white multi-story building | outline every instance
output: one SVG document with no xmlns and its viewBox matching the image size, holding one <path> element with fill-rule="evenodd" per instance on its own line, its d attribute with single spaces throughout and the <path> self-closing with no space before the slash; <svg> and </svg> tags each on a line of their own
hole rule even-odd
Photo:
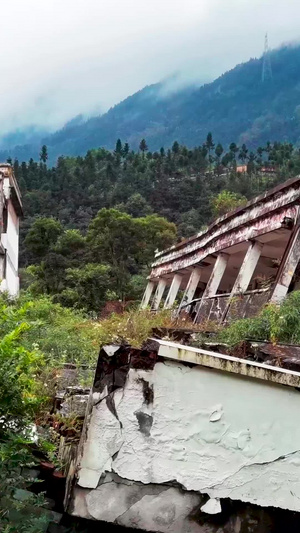
<svg viewBox="0 0 300 533">
<path fill-rule="evenodd" d="M 12 296 L 16 296 L 19 291 L 18 260 L 19 252 L 19 220 L 23 213 L 22 209 L 21 194 L 10 163 L 0 164 L 0 213 L 1 227 L 0 258 L 0 291 L 6 291 Z"/>
</svg>

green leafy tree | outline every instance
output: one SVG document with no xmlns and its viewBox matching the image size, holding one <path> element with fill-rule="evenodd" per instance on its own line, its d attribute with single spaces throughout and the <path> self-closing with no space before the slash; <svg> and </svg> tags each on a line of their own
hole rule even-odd
<svg viewBox="0 0 300 533">
<path fill-rule="evenodd" d="M 135 257 L 139 265 L 143 266 L 146 265 L 149 267 L 153 261 L 155 252 L 157 250 L 162 250 L 172 245 L 176 240 L 177 233 L 175 224 L 168 221 L 162 217 L 153 214 L 145 217 L 134 219 L 138 247 Z"/>
<path fill-rule="evenodd" d="M 129 215 L 113 209 L 102 209 L 91 223 L 87 235 L 87 242 L 90 248 L 92 260 L 101 263 L 105 263 L 111 266 L 112 274 L 115 280 L 116 291 L 121 299 L 125 296 L 126 290 L 130 277 L 130 272 L 134 270 L 135 263 L 134 258 L 138 251 L 136 229 L 133 218 Z"/>
<path fill-rule="evenodd" d="M 129 215 L 114 209 L 102 209 L 91 223 L 87 236 L 87 240 L 93 260 L 110 265 L 115 289 L 120 298 L 124 298 L 126 294 L 131 275 L 138 273 L 139 269 L 152 260 L 156 248 L 162 248 L 174 242 L 176 235 L 176 230 L 175 226 L 164 219 L 155 215 L 139 218 L 134 218 Z"/>
<path fill-rule="evenodd" d="M 212 205 L 213 211 L 216 216 L 222 216 L 231 211 L 243 205 L 247 202 L 247 199 L 241 195 L 225 190 L 212 199 Z"/>
<path fill-rule="evenodd" d="M 61 223 L 53 218 L 40 217 L 35 220 L 27 234 L 25 240 L 25 245 L 28 251 L 31 255 L 33 262 L 39 260 L 45 256 L 49 250 L 52 245 L 57 241 L 58 237 L 62 234 L 63 230 Z"/>
<path fill-rule="evenodd" d="M 66 288 L 55 296 L 54 300 L 59 302 L 66 306 L 80 309 L 84 309 L 88 311 L 93 311 L 98 314 L 108 298 L 107 297 L 111 284 L 110 269 L 107 265 L 95 264 L 90 264 L 90 263 L 78 268 L 68 268 L 66 271 Z"/>
<path fill-rule="evenodd" d="M 136 218 L 146 216 L 152 213 L 152 209 L 143 196 L 139 193 L 135 193 L 127 199 L 129 200 L 124 205 L 124 209 L 127 213 Z"/>
</svg>

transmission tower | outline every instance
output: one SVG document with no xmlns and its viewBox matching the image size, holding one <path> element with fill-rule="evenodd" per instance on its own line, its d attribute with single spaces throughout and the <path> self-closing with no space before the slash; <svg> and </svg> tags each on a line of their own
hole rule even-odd
<svg viewBox="0 0 300 533">
<path fill-rule="evenodd" d="M 265 82 L 272 79 L 272 69 L 271 65 L 270 52 L 268 44 L 268 35 L 266 32 L 265 39 L 265 43 L 263 57 L 262 78 L 262 82 Z"/>
</svg>

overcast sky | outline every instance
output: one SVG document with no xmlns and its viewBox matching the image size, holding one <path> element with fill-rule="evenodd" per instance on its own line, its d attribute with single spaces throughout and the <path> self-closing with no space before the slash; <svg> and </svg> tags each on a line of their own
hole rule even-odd
<svg viewBox="0 0 300 533">
<path fill-rule="evenodd" d="M 94 113 L 102 111 L 146 85 L 166 78 L 176 72 L 180 72 L 180 80 L 204 82 L 212 79 L 242 61 L 262 55 L 264 35 L 268 30 L 270 47 L 276 47 L 282 43 L 298 40 L 300 36 L 300 0 L 153 0 L 1 0 L 0 61 L 1 65 L 0 106 L 1 132 L 33 123 L 51 128 L 60 127 L 65 121 L 80 113 Z"/>
</svg>

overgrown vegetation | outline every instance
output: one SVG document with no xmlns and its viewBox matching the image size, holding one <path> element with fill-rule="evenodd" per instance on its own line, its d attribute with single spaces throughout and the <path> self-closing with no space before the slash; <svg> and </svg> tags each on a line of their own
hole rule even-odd
<svg viewBox="0 0 300 533">
<path fill-rule="evenodd" d="M 75 311 L 52 302 L 50 296 L 43 296 L 33 299 L 29 293 L 24 293 L 19 299 L 11 300 L 4 295 L 0 295 L 0 484 L 0 531 L 7 533 L 27 532 L 40 533 L 45 530 L 44 526 L 48 519 L 40 508 L 43 498 L 34 496 L 22 502 L 15 498 L 17 490 L 29 487 L 31 481 L 24 471 L 24 467 L 33 466 L 35 459 L 32 453 L 33 424 L 39 424 L 48 411 L 62 367 L 65 362 L 88 366 L 92 369 L 90 385 L 93 377 L 100 345 L 125 340 L 135 346 L 140 346 L 150 335 L 153 327 L 166 327 L 172 324 L 170 312 L 164 311 L 154 314 L 147 310 L 142 311 L 130 310 L 121 315 L 114 315 L 100 322 L 86 318 L 80 311 Z M 51 443 L 39 441 L 44 450 L 53 453 Z"/>
<path fill-rule="evenodd" d="M 15 489 L 28 486 L 20 467 L 33 461 L 30 448 L 32 425 L 42 419 L 64 363 L 95 367 L 100 345 L 125 340 L 138 348 L 150 335 L 153 327 L 170 327 L 174 325 L 169 310 L 153 314 L 149 310 L 137 311 L 135 303 L 140 299 L 155 251 L 172 245 L 177 239 L 195 233 L 214 216 L 218 216 L 244 203 L 247 199 L 294 174 L 300 167 L 300 152 L 288 144 L 269 144 L 253 153 L 243 144 L 240 148 L 232 142 L 227 151 L 208 134 L 204 143 L 191 151 L 175 142 L 171 150 L 149 153 L 146 140 L 140 143 L 140 151 L 136 153 L 118 139 L 114 153 L 101 149 L 88 152 L 85 158 L 60 158 L 55 168 L 47 168 L 47 148 L 43 146 L 40 163 L 14 163 L 14 169 L 23 191 L 26 217 L 22 228 L 21 257 L 23 268 L 22 285 L 27 288 L 18 300 L 11 300 L 2 294 L 0 299 L 0 484 L 0 531 L 17 532 L 12 522 L 13 513 L 21 511 L 14 499 Z M 293 292 L 281 307 L 267 306 L 257 318 L 235 322 L 219 333 L 219 338 L 233 345 L 246 338 L 262 340 L 300 342 L 300 294 Z M 109 300 L 119 300 L 130 304 L 122 315 L 113 314 L 108 318 L 99 321 L 101 310 Z M 32 521 L 22 523 L 18 530 L 37 532 L 43 517 L 33 514 Z M 247 163 L 247 172 L 240 173 L 237 166 L 239 162 Z"/>
<path fill-rule="evenodd" d="M 32 300 L 29 294 L 25 294 L 17 300 L 9 300 L 4 295 L 0 296 L 0 471 L 0 531 L 7 533 L 42 533 L 48 520 L 46 511 L 42 511 L 40 507 L 44 497 L 32 495 L 28 500 L 28 492 L 24 501 L 15 497 L 21 489 L 26 489 L 32 481 L 24 469 L 33 465 L 35 461 L 32 451 L 33 445 L 34 423 L 49 406 L 54 391 L 57 374 L 65 361 L 95 365 L 98 349 L 93 331 L 82 314 L 52 303 L 49 297 L 43 297 Z"/>
<path fill-rule="evenodd" d="M 218 337 L 221 341 L 225 342 L 233 346 L 245 340 L 269 341 L 273 343 L 278 343 L 278 342 L 294 344 L 300 344 L 300 291 L 295 291 L 290 293 L 280 306 L 273 304 L 266 305 L 256 317 L 245 319 L 236 320 L 226 327 L 220 330 Z"/>
</svg>

